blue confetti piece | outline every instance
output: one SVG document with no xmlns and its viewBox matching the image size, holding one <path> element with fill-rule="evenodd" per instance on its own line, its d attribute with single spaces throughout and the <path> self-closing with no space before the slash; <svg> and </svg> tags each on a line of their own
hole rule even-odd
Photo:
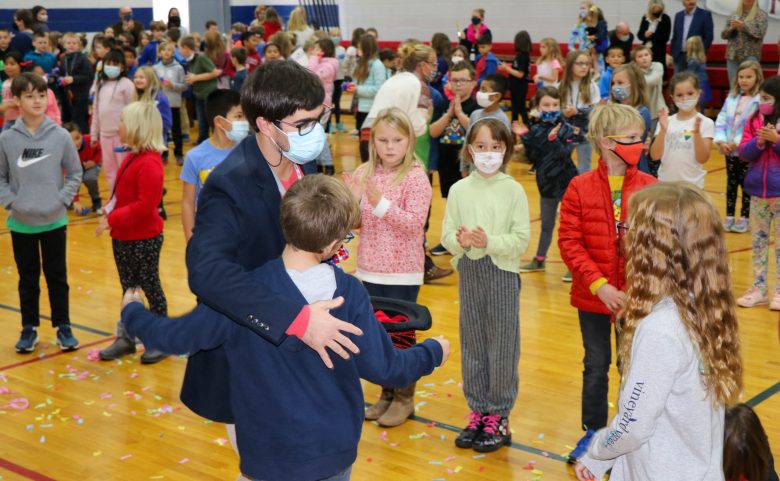
<svg viewBox="0 0 780 481">
<path fill-rule="evenodd" d="M 39 441 L 41 444 L 45 443 L 45 436 L 42 435 L 39 440 Z"/>
<path fill-rule="evenodd" d="M 485 458 L 485 455 L 483 454 L 480 454 L 472 456 L 473 459 L 480 459 Z"/>
<path fill-rule="evenodd" d="M 429 464 L 432 465 L 441 465 L 444 464 L 440 461 L 429 461 Z"/>
<path fill-rule="evenodd" d="M 29 424 L 26 427 L 26 429 L 29 431 L 33 430 L 34 426 L 35 425 Z"/>
</svg>

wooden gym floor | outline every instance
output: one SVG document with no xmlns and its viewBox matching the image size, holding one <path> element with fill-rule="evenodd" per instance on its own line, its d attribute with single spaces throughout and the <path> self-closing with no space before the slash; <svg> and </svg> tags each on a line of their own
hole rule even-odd
<svg viewBox="0 0 780 481">
<path fill-rule="evenodd" d="M 224 426 L 203 420 L 187 410 L 177 399 L 186 359 L 171 358 L 153 366 L 140 366 L 138 354 L 117 362 L 94 361 L 95 350 L 110 345 L 119 310 L 121 293 L 108 234 L 96 239 L 97 216 L 78 217 L 71 214 L 68 236 L 71 318 L 82 349 L 73 353 L 59 353 L 51 325 L 42 324 L 38 351 L 24 357 L 13 350 L 20 328 L 16 274 L 9 234 L 3 221 L 0 230 L 0 324 L 4 333 L 0 346 L 0 429 L 5 439 L 0 444 L 0 480 L 51 480 L 234 479 L 237 474 L 237 458 L 228 442 Z M 465 424 L 468 410 L 460 386 L 457 274 L 422 288 L 419 301 L 429 307 L 434 317 L 434 328 L 421 336 L 445 334 L 453 343 L 449 363 L 417 383 L 416 416 L 398 428 L 386 429 L 366 422 L 352 480 L 571 480 L 574 475 L 562 459 L 580 437 L 580 395 L 583 352 L 576 314 L 568 299 L 569 286 L 559 280 L 565 269 L 554 242 L 546 273 L 522 274 L 520 391 L 511 419 L 513 446 L 488 455 L 457 449 L 453 443 L 457 430 Z M 762 308 L 739 309 L 745 369 L 745 400 L 755 404 L 776 453 L 780 454 L 780 364 L 778 337 L 778 314 Z M 171 315 L 186 313 L 196 303 L 187 285 L 179 202 L 181 197 L 180 168 L 171 162 L 165 169 L 167 219 L 161 265 L 161 275 Z M 735 293 L 740 294 L 752 283 L 750 234 L 727 234 Z M 509 170 L 523 185 L 529 197 L 532 221 L 532 242 L 523 259 L 529 261 L 535 251 L 539 233 L 538 190 L 526 164 L 512 163 Z M 331 136 L 338 172 L 356 168 L 357 140 L 345 133 Z M 724 158 L 713 152 L 705 185 L 720 209 L 724 210 L 725 175 Z M 429 244 L 438 243 L 444 207 L 435 177 Z M 610 400 L 616 402 L 618 374 L 612 369 Z M 379 394 L 376 386 L 366 385 L 366 401 L 373 402 Z M 50 313 L 44 287 L 41 302 L 42 315 Z M 450 257 L 439 257 L 436 263 L 446 266 Z M 354 270 L 354 258 L 345 264 L 346 271 Z M 349 128 L 353 117 L 344 117 Z"/>
</svg>

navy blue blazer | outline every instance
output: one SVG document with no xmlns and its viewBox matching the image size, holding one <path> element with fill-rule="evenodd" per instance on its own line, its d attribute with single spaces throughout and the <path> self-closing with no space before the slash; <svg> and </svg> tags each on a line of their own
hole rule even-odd
<svg viewBox="0 0 780 481">
<path fill-rule="evenodd" d="M 193 235 L 187 247 L 186 258 L 190 288 L 201 302 L 251 330 L 278 347 L 286 338 L 285 331 L 304 306 L 299 297 L 280 295 L 269 290 L 250 275 L 251 271 L 280 256 L 285 245 L 280 226 L 280 193 L 271 169 L 259 149 L 255 136 L 250 136 L 241 142 L 209 176 L 200 194 Z M 213 350 L 199 352 L 189 357 L 181 394 L 181 401 L 198 415 L 219 422 L 232 423 L 227 357 L 221 347 Z M 316 172 L 316 164 L 311 162 L 302 166 L 304 174 Z M 270 159 L 275 164 L 280 159 Z"/>
<path fill-rule="evenodd" d="M 709 49 L 713 41 L 713 23 L 711 11 L 696 7 L 687 37 L 683 40 L 684 20 L 685 10 L 680 10 L 675 16 L 673 30 L 673 36 L 671 42 L 671 53 L 673 57 L 678 57 L 682 50 L 682 45 L 689 37 L 696 36 L 701 36 L 705 49 Z"/>
</svg>

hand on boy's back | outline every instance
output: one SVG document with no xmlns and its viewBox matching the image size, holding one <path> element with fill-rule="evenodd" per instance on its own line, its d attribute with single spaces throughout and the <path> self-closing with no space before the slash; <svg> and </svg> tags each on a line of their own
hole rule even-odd
<svg viewBox="0 0 780 481">
<path fill-rule="evenodd" d="M 450 353 L 450 342 L 443 336 L 437 336 L 431 339 L 436 341 L 441 345 L 442 351 L 442 360 L 439 366 L 444 365 L 447 361 L 449 357 Z"/>
<path fill-rule="evenodd" d="M 347 350 L 359 355 L 359 349 L 344 333 L 360 336 L 364 333 L 360 328 L 350 323 L 342 321 L 330 315 L 329 310 L 339 308 L 344 302 L 344 297 L 339 297 L 332 300 L 320 301 L 310 305 L 309 322 L 305 333 L 301 341 L 318 353 L 326 366 L 332 370 L 334 366 L 326 348 L 328 348 L 344 359 L 349 359 L 350 355 Z"/>
</svg>

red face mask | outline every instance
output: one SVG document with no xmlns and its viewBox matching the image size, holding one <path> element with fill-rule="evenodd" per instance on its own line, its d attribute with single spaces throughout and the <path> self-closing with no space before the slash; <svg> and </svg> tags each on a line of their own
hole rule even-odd
<svg viewBox="0 0 780 481">
<path fill-rule="evenodd" d="M 612 152 L 627 164 L 631 166 L 636 166 L 639 162 L 644 148 L 644 144 L 642 140 L 630 143 L 624 143 L 616 142 L 616 146 L 609 150 Z"/>
</svg>

